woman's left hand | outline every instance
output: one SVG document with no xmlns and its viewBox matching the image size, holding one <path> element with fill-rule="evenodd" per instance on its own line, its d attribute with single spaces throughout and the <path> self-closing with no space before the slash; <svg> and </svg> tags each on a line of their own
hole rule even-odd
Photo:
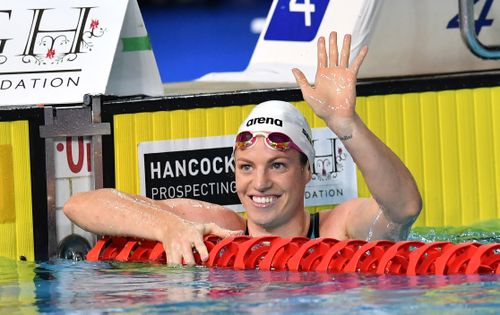
<svg viewBox="0 0 500 315">
<path fill-rule="evenodd" d="M 334 132 L 340 136 L 347 131 L 346 128 L 351 124 L 355 114 L 356 90 L 357 74 L 359 69 L 368 50 L 367 46 L 362 48 L 352 64 L 349 67 L 349 61 L 351 38 L 350 34 L 345 35 L 341 54 L 339 59 L 337 44 L 337 36 L 336 32 L 331 32 L 329 39 L 329 53 L 327 54 L 325 41 L 324 37 L 320 37 L 318 41 L 318 63 L 314 87 L 310 85 L 302 72 L 296 68 L 292 70 L 298 84 L 301 89 L 304 99 L 318 116 L 323 119 Z"/>
</svg>

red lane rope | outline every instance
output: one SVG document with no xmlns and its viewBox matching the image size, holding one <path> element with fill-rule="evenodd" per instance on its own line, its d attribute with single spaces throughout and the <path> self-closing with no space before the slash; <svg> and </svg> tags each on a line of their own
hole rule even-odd
<svg viewBox="0 0 500 315">
<path fill-rule="evenodd" d="M 422 275 L 475 274 L 500 274 L 500 244 L 459 243 L 441 242 L 425 243 L 417 241 L 406 241 L 398 242 L 386 241 L 338 240 L 330 238 L 309 239 L 302 237 L 283 238 L 275 236 L 256 237 L 240 236 L 222 239 L 209 234 L 204 240 L 210 256 L 206 262 L 202 262 L 198 253 L 194 250 L 195 264 L 211 267 L 245 269 L 305 271 L 314 271 L 336 273 L 350 273 L 355 272 L 377 274 Z M 168 261 L 161 242 L 122 237 L 102 237 L 87 254 L 87 261 L 119 261 L 165 263 Z"/>
</svg>

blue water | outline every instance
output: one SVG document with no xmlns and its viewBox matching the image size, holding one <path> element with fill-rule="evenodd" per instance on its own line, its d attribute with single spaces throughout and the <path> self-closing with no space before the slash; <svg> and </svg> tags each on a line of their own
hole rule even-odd
<svg viewBox="0 0 500 315">
<path fill-rule="evenodd" d="M 132 263 L 101 262 L 97 263 L 68 261 L 60 259 L 42 263 L 20 262 L 0 257 L 0 314 L 20 313 L 77 314 L 137 313 L 214 314 L 226 313 L 249 314 L 443 314 L 500 314 L 500 275 L 452 276 L 381 276 L 357 274 L 334 274 L 311 272 L 271 272 L 252 270 L 241 271 L 195 267 L 174 268 L 163 265 Z M 498 236 L 496 231 L 468 230 L 453 231 L 455 239 L 480 239 L 485 243 L 496 242 Z M 412 239 L 454 238 L 444 229 L 417 229 L 411 234 Z"/>
<path fill-rule="evenodd" d="M 57 260 L 37 265 L 24 262 L 18 263 L 0 258 L 0 297 L 0 312 L 7 314 L 19 312 L 54 313 L 106 313 L 111 312 L 146 313 L 207 314 L 223 313 L 254 314 L 355 314 L 359 313 L 394 314 L 414 314 L 418 313 L 435 314 L 446 312 L 450 314 L 497 314 L 500 310 L 500 276 L 422 276 L 416 277 L 394 276 L 378 276 L 354 274 L 300 273 L 289 272 L 237 271 L 224 269 L 190 268 L 174 268 L 144 264 L 74 262 Z M 19 275 L 6 277 L 6 272 L 17 270 Z"/>
</svg>

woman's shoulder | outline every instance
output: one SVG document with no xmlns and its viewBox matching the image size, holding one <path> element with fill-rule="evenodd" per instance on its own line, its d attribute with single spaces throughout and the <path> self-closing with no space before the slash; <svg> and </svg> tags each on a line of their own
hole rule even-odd
<svg viewBox="0 0 500 315">
<path fill-rule="evenodd" d="M 364 198 L 355 198 L 346 201 L 330 209 L 324 210 L 320 212 L 320 236 L 333 238 L 341 240 L 348 238 L 348 233 L 347 224 L 349 216 L 353 210 L 359 208 L 360 206 L 365 200 Z"/>
</svg>

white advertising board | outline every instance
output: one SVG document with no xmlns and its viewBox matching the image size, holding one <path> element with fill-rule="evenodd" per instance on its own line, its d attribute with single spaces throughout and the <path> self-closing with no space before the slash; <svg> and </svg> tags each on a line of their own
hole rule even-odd
<svg viewBox="0 0 500 315">
<path fill-rule="evenodd" d="M 62 104 L 73 103 L 81 103 L 85 94 L 108 94 L 127 95 L 140 93 L 158 95 L 163 93 L 160 78 L 151 49 L 146 49 L 149 43 L 136 0 L 101 1 L 97 0 L 22 0 L 1 0 L 0 5 L 0 105 Z M 147 69 L 142 72 L 127 76 L 120 75 L 119 69 L 112 72 L 118 72 L 118 76 L 110 76 L 114 60 L 120 61 L 125 58 L 130 64 L 126 70 L 133 71 L 141 65 L 147 65 Z M 154 87 L 140 90 L 137 83 L 144 79 L 141 75 L 145 73 L 148 77 L 148 83 Z M 109 81 L 118 79 L 122 80 L 111 85 Z M 131 59 L 127 54 L 136 54 Z M 116 66 L 123 67 L 123 61 Z M 142 53 L 139 59 L 137 53 Z M 147 62 L 140 61 L 147 58 Z"/>
<path fill-rule="evenodd" d="M 360 70 L 360 77 L 367 78 L 454 73 L 496 69 L 500 69 L 500 60 L 485 60 L 476 56 L 470 51 L 461 37 L 458 20 L 458 0 L 383 0 L 383 4 L 378 21 L 372 35 L 369 52 Z M 486 46 L 500 46 L 500 0 L 477 0 L 474 5 L 476 33 L 480 41 Z"/>
<path fill-rule="evenodd" d="M 313 80 L 316 69 L 317 55 L 316 51 L 317 39 L 322 36 L 328 38 L 331 31 L 337 31 L 340 48 L 344 34 L 352 34 L 352 55 L 356 55 L 360 48 L 369 43 L 372 32 L 376 23 L 383 0 L 309 0 L 304 1 L 292 0 L 274 0 L 267 16 L 265 24 L 246 70 L 242 72 L 214 73 L 204 76 L 199 80 L 206 81 L 246 81 L 269 82 L 296 82 L 290 69 L 297 67 L 302 70 L 309 80 Z"/>
<path fill-rule="evenodd" d="M 317 61 L 316 52 L 316 41 L 321 36 L 327 37 L 331 31 L 337 31 L 339 48 L 345 33 L 352 33 L 351 60 L 363 45 L 369 45 L 369 52 L 359 72 L 359 78 L 370 78 L 455 73 L 482 70 L 500 69 L 500 60 L 484 60 L 474 55 L 468 48 L 461 37 L 458 20 L 459 0 L 308 0 L 304 1 L 290 0 L 274 0 L 249 64 L 244 72 L 209 73 L 198 80 L 205 81 L 236 81 L 296 83 L 290 69 L 296 67 L 302 70 L 311 83 L 314 79 Z M 488 0 L 475 0 L 474 7 L 476 32 L 481 43 L 487 46 L 500 46 L 500 23 L 494 21 L 500 19 L 500 1 Z"/>
</svg>

